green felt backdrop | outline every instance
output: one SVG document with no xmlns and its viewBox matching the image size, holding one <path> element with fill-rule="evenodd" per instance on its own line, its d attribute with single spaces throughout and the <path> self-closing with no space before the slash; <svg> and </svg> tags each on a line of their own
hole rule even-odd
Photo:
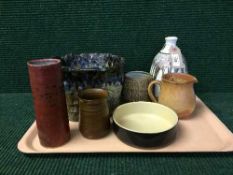
<svg viewBox="0 0 233 175">
<path fill-rule="evenodd" d="M 77 1 L 59 0 L 55 1 L 51 0 L 17 0 L 8 1 L 2 0 L 0 3 L 0 93 L 13 92 L 30 92 L 27 73 L 26 60 L 34 58 L 43 58 L 55 55 L 61 56 L 67 53 L 96 52 L 109 52 L 120 55 L 126 58 L 126 64 L 125 71 L 134 70 L 142 70 L 149 71 L 150 65 L 155 54 L 160 50 L 163 45 L 165 36 L 170 35 L 176 35 L 179 37 L 178 44 L 186 58 L 188 63 L 190 73 L 196 75 L 200 82 L 197 87 L 197 91 L 202 92 L 211 91 L 213 92 L 232 91 L 233 87 L 232 76 L 233 78 L 233 34 L 232 30 L 233 26 L 233 1 L 215 1 L 200 0 L 176 1 L 168 0 L 147 1 L 129 0 L 125 1 L 119 0 L 101 0 Z"/>
</svg>

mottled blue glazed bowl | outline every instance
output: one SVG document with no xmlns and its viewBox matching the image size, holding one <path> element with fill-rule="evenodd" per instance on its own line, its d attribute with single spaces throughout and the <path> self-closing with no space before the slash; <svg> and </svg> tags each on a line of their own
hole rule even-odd
<svg viewBox="0 0 233 175">
<path fill-rule="evenodd" d="M 123 81 L 124 75 L 124 58 L 114 55 L 107 53 L 83 53 L 78 55 L 72 54 L 68 54 L 61 58 L 62 62 L 62 67 L 64 74 L 64 85 L 66 94 L 69 119 L 73 121 L 78 121 L 78 91 L 88 88 L 102 88 L 108 90 L 108 100 L 110 112 L 111 112 L 119 105 L 120 101 Z"/>
</svg>

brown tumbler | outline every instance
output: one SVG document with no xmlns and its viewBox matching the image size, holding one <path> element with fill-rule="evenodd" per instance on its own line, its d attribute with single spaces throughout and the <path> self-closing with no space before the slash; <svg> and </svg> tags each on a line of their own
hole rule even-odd
<svg viewBox="0 0 233 175">
<path fill-rule="evenodd" d="M 79 107 L 80 123 L 79 127 L 81 134 L 85 137 L 89 139 L 96 139 L 101 138 L 105 136 L 109 133 L 110 129 L 110 125 L 109 110 L 108 106 L 107 99 L 108 94 L 106 90 L 102 89 L 95 88 L 91 89 L 86 89 L 80 92 L 79 95 Z"/>
<path fill-rule="evenodd" d="M 64 92 L 62 78 L 61 65 L 59 59 L 38 59 L 32 60 L 27 62 L 29 73 L 30 81 L 32 92 L 33 99 L 36 118 L 36 123 L 38 132 L 39 140 L 42 145 L 46 147 L 57 147 L 62 145 L 66 143 L 70 138 L 70 131 Z"/>
</svg>

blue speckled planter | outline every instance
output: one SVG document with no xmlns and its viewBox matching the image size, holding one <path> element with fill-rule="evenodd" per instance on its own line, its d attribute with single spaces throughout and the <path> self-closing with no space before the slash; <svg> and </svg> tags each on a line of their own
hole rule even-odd
<svg viewBox="0 0 233 175">
<path fill-rule="evenodd" d="M 78 91 L 87 88 L 102 88 L 108 90 L 108 100 L 110 111 L 111 112 L 118 106 L 120 102 L 124 73 L 123 69 L 124 65 L 124 59 L 118 56 L 106 53 L 84 53 L 79 55 L 71 54 L 67 54 L 61 59 L 62 61 L 64 76 L 64 85 L 66 93 L 66 97 L 69 119 L 73 121 L 78 121 Z"/>
</svg>

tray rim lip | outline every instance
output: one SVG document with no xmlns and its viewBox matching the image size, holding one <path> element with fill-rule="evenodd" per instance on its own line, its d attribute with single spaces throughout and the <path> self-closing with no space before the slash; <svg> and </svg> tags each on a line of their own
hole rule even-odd
<svg viewBox="0 0 233 175">
<path fill-rule="evenodd" d="M 36 121 L 34 120 L 33 122 L 21 138 L 18 142 L 17 145 L 17 149 L 22 153 L 29 155 L 35 155 L 42 154 L 46 155 L 53 154 L 109 154 L 118 154 L 122 153 L 133 154 L 146 154 L 150 153 L 157 154 L 176 154 L 195 153 L 232 153 L 233 151 L 233 141 L 232 139 L 231 145 L 226 146 L 226 150 L 222 149 L 214 151 L 204 151 L 206 150 L 200 151 L 201 150 L 194 151 L 196 150 L 190 151 L 156 151 L 144 149 L 140 149 L 136 151 L 95 151 L 97 150 L 91 151 L 84 151 L 80 152 L 74 151 L 52 151 L 48 152 L 38 151 L 34 151 L 31 149 L 30 148 L 25 150 L 23 146 L 23 143 L 26 142 L 26 138 L 30 135 L 32 131 L 36 129 Z M 233 133 L 227 127 L 212 111 L 201 99 L 197 97 L 197 98 L 214 116 L 214 120 L 216 120 L 221 126 L 225 128 L 228 134 L 227 136 L 232 138 L 233 140 Z"/>
</svg>

